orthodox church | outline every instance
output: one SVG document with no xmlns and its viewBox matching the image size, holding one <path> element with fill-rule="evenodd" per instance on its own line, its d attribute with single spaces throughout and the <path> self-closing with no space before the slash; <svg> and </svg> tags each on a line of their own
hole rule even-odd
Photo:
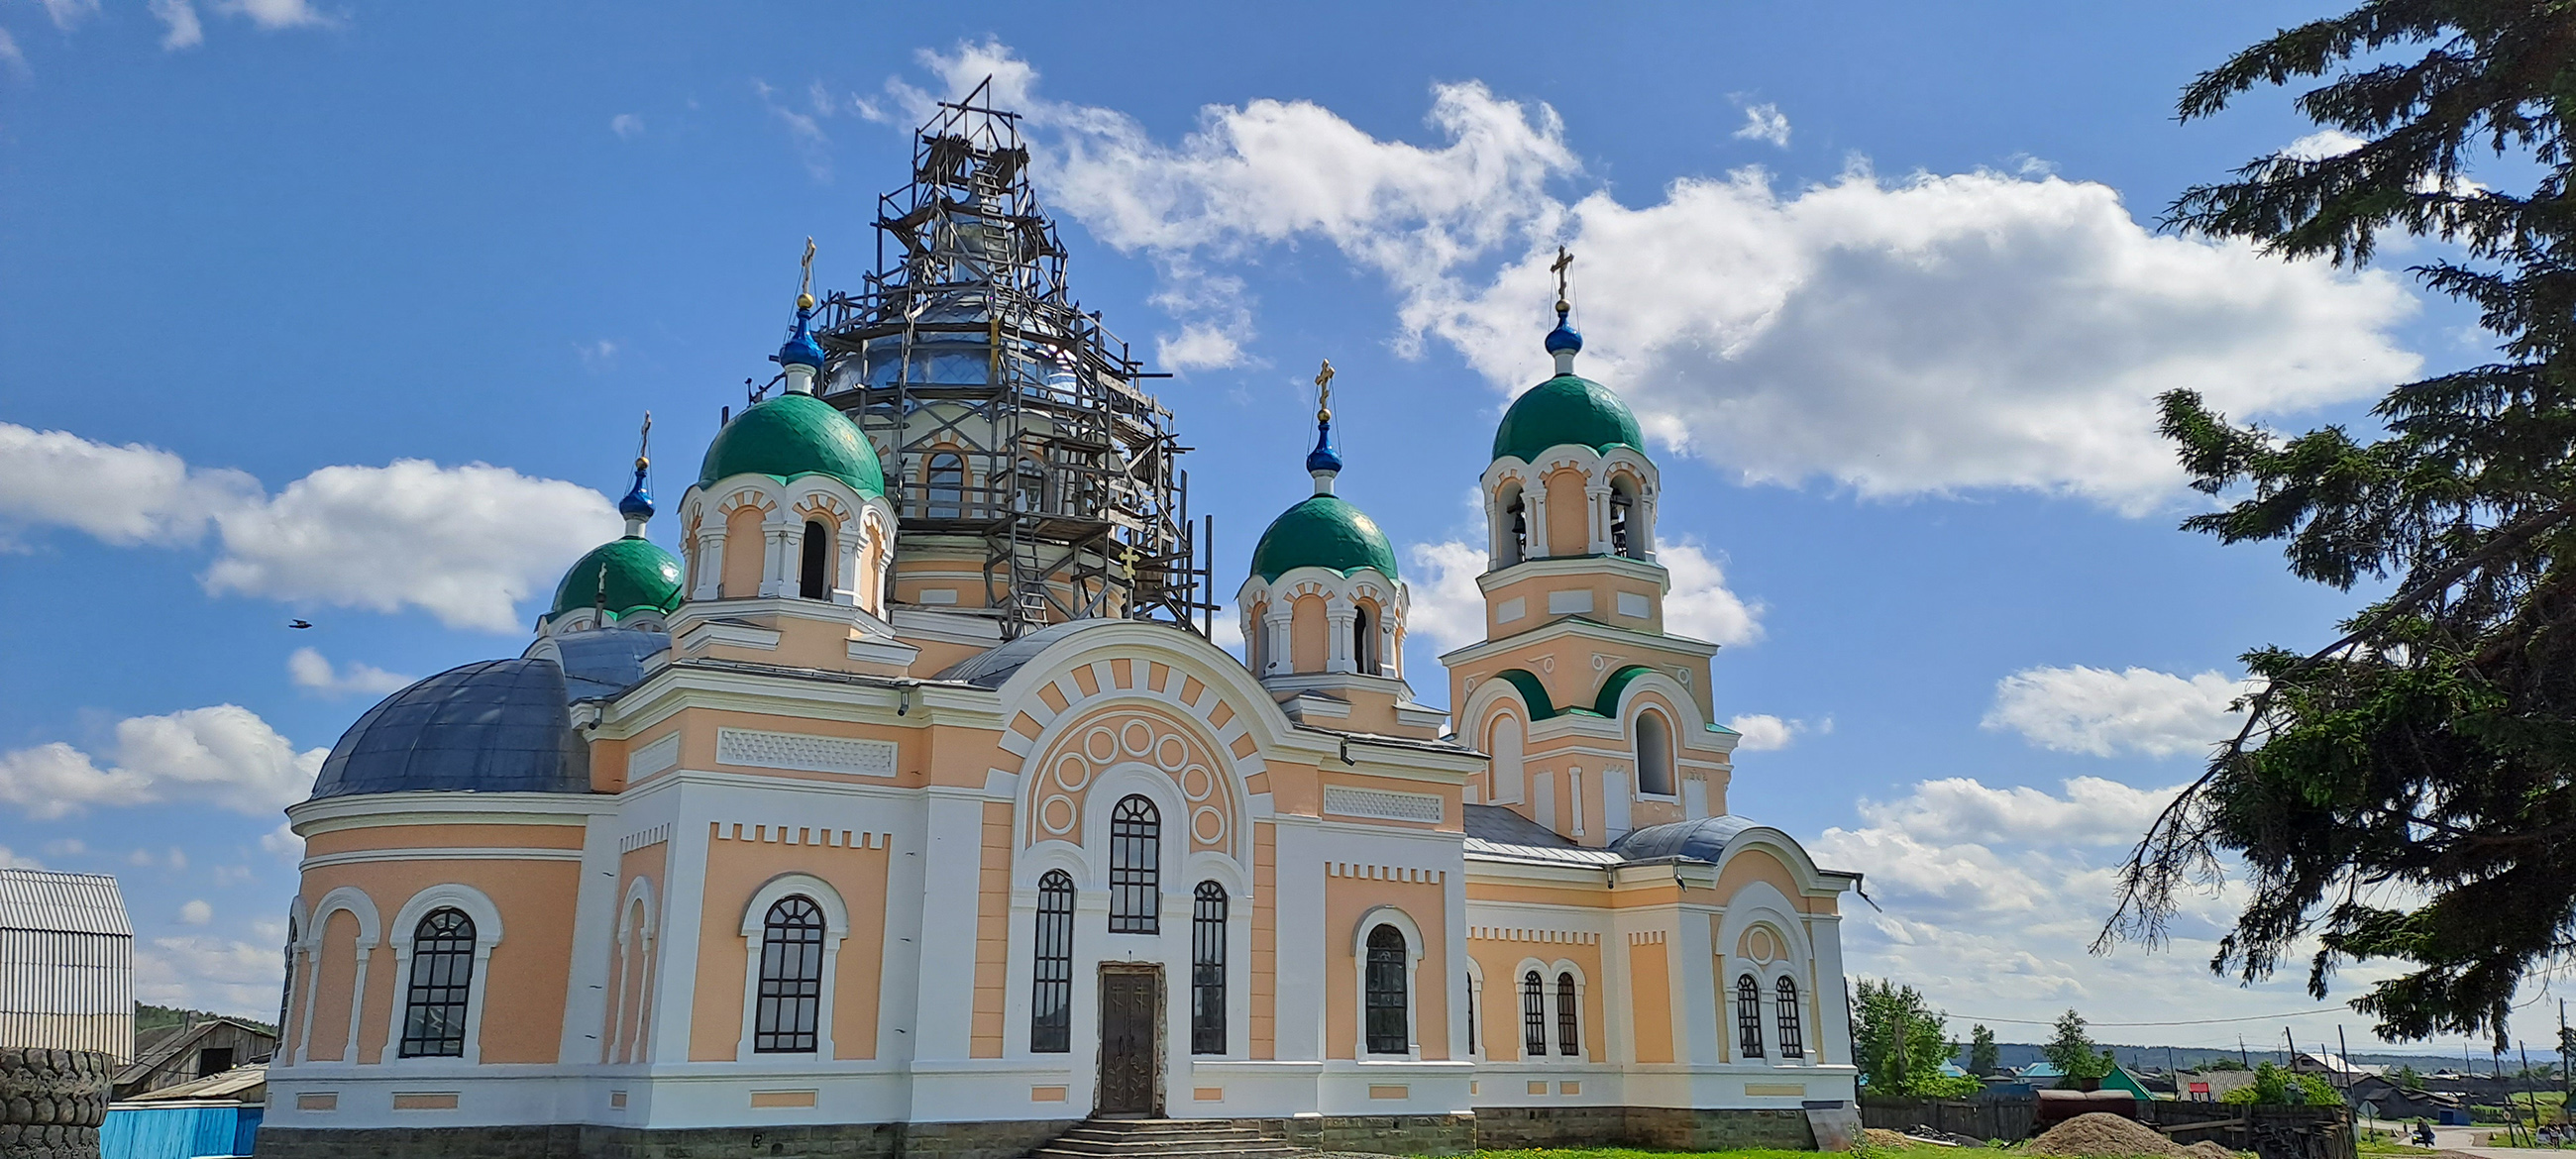
<svg viewBox="0 0 2576 1159">
<path fill-rule="evenodd" d="M 1510 404 L 1481 480 L 1489 533 L 1485 640 L 1446 654 L 1448 710 L 1417 704 L 1402 660 L 1409 598 L 1395 551 L 1374 522 L 1338 494 L 1328 366 L 1304 495 L 1262 533 L 1235 594 L 1245 658 L 1213 645 L 1174 590 L 1152 497 L 1174 489 L 1163 413 L 1091 316 L 1023 276 L 1054 240 L 1017 173 L 1027 155 L 985 122 L 925 128 L 918 158 L 924 241 L 860 297 L 800 298 L 772 394 L 725 418 L 676 504 L 677 555 L 646 536 L 657 507 L 639 454 L 620 537 L 574 563 L 522 654 L 436 674 L 374 705 L 340 739 L 289 822 L 305 841 L 262 1155 L 1026 1155 L 1093 1120 L 1212 1120 L 1290 1145 L 1419 1154 L 1613 1140 L 1674 1147 L 1815 1145 L 1811 1115 L 1854 1098 L 1837 910 L 1858 875 L 1818 867 L 1790 835 L 1726 811 L 1736 735 L 1715 721 L 1710 644 L 1665 633 L 1656 469 L 1628 407 L 1575 368 L 1582 345 L 1561 299 L 1543 345 L 1555 371 Z"/>
</svg>

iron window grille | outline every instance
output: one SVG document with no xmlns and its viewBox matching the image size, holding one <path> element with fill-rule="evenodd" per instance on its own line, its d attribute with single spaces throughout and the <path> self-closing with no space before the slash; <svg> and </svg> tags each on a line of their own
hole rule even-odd
<svg viewBox="0 0 2576 1159">
<path fill-rule="evenodd" d="M 789 896 L 771 905 L 765 917 L 761 964 L 756 1000 L 754 1053 L 814 1053 L 817 1049 L 825 924 L 819 907 L 804 896 Z"/>
<path fill-rule="evenodd" d="M 1109 932 L 1152 934 L 1159 933 L 1159 813 L 1153 803 L 1142 795 L 1130 795 L 1117 802 L 1111 820 Z"/>
<path fill-rule="evenodd" d="M 1034 962 L 1030 1048 L 1033 1053 L 1062 1053 L 1070 1050 L 1070 1004 L 1072 993 L 1072 944 L 1074 921 L 1074 888 L 1070 876 L 1059 869 L 1042 875 L 1038 889 L 1038 905 L 1034 923 Z"/>
<path fill-rule="evenodd" d="M 1471 1058 L 1479 1054 L 1479 1019 L 1477 979 L 1470 974 L 1464 979 L 1465 991 L 1464 1000 L 1467 1019 L 1467 1051 Z"/>
<path fill-rule="evenodd" d="M 1578 991 L 1576 981 L 1570 973 L 1560 973 L 1557 982 L 1557 1024 L 1559 1054 L 1574 1058 L 1581 1054 L 1578 1017 Z"/>
<path fill-rule="evenodd" d="M 1370 1054 L 1406 1054 L 1409 1050 L 1405 966 L 1406 942 L 1402 932 L 1392 925 L 1380 924 L 1368 935 L 1365 990 L 1366 1048 Z"/>
<path fill-rule="evenodd" d="M 1804 1053 L 1797 986 L 1791 978 L 1783 976 L 1776 982 L 1777 1004 L 1776 1018 L 1781 1056 L 1785 1058 L 1802 1058 Z"/>
<path fill-rule="evenodd" d="M 1762 1038 L 1760 1009 L 1761 989 L 1751 974 L 1740 975 L 1736 989 L 1737 1008 L 1736 1017 L 1739 1034 L 1739 1051 L 1743 1058 L 1763 1058 L 1765 1054 Z"/>
<path fill-rule="evenodd" d="M 1522 997 L 1525 1053 L 1535 1058 L 1548 1054 L 1545 1018 L 1545 983 L 1538 971 L 1528 971 L 1522 981 Z"/>
<path fill-rule="evenodd" d="M 458 909 L 442 908 L 425 915 L 415 928 L 406 995 L 404 1029 L 398 1057 L 463 1057 L 477 935 L 471 918 Z"/>
<path fill-rule="evenodd" d="M 1193 955 L 1191 1016 L 1192 1053 L 1222 1055 L 1227 1050 L 1225 973 L 1228 900 L 1224 887 L 1213 881 L 1203 881 L 1195 889 L 1192 927 Z"/>
</svg>

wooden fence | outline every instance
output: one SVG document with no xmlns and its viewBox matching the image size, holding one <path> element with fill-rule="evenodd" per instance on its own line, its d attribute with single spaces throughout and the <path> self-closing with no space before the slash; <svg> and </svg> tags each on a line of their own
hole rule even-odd
<svg viewBox="0 0 2576 1159">
<path fill-rule="evenodd" d="M 2135 1103 L 2136 1119 L 2185 1145 L 2209 1139 L 2233 1150 L 2254 1152 L 2263 1159 L 2357 1159 L 2357 1140 L 2349 1108 L 2263 1106 L 2163 1100 L 2141 1100 Z M 1922 1099 L 1863 1095 L 1859 1101 L 1863 1126 L 1900 1131 L 1923 1127 L 1982 1140 L 2022 1141 L 2036 1133 L 2039 1100 L 2033 1094 L 2006 1094 L 1966 1099 Z"/>
</svg>

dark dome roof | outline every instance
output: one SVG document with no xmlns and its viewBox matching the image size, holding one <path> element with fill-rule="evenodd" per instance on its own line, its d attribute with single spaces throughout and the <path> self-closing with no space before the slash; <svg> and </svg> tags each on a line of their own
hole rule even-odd
<svg viewBox="0 0 2576 1159">
<path fill-rule="evenodd" d="M 589 792 L 588 747 L 571 728 L 563 669 L 551 659 L 511 659 L 472 663 L 423 679 L 372 707 L 345 732 L 320 769 L 311 798 L 410 791 Z"/>
<path fill-rule="evenodd" d="M 1632 862 L 1678 857 L 1714 863 L 1720 859 L 1731 840 L 1745 830 L 1756 827 L 1757 823 L 1742 816 L 1725 815 L 1650 826 L 1628 832 L 1611 843 L 1611 849 Z"/>
</svg>

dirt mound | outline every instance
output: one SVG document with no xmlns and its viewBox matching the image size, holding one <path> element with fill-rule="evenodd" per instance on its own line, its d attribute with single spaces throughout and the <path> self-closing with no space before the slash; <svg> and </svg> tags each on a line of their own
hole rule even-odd
<svg viewBox="0 0 2576 1159">
<path fill-rule="evenodd" d="M 1875 1128 L 1870 1128 L 1863 1131 L 1864 1142 L 1868 1147 L 1903 1148 L 1913 1145 L 1904 1135 L 1897 1131 Z"/>
<path fill-rule="evenodd" d="M 2239 1154 L 2214 1141 L 2204 1140 L 2182 1148 L 2185 1153 L 2204 1159 L 2241 1159 Z"/>
<path fill-rule="evenodd" d="M 2032 1140 L 2027 1146 L 2029 1153 L 2084 1159 L 2116 1159 L 2133 1156 L 2152 1156 L 2167 1159 L 2205 1159 L 2200 1153 L 2179 1148 L 2169 1138 L 2135 1121 L 2104 1112 L 2091 1112 L 2070 1118 Z"/>
</svg>

